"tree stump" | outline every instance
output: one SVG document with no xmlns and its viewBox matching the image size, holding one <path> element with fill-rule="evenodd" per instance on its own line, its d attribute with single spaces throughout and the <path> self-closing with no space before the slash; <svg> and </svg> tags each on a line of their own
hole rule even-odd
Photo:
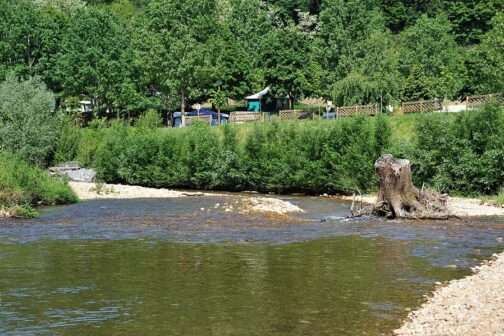
<svg viewBox="0 0 504 336">
<path fill-rule="evenodd" d="M 411 165 L 409 160 L 396 159 L 391 155 L 387 154 L 378 159 L 375 164 L 375 168 L 376 172 L 379 177 L 379 191 L 377 201 L 372 212 L 375 215 L 390 218 L 429 219 L 449 219 L 449 214 L 447 207 L 447 195 L 443 195 L 429 190 L 418 190 L 413 184 L 412 180 Z"/>
</svg>

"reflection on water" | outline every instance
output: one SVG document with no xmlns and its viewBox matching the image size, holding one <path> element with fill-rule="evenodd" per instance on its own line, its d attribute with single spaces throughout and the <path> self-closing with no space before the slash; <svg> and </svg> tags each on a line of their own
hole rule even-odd
<svg viewBox="0 0 504 336">
<path fill-rule="evenodd" d="M 215 210 L 214 204 L 227 201 L 216 197 L 178 200 L 140 200 L 91 202 L 50 210 L 37 220 L 0 222 L 0 335 L 322 335 L 387 335 L 407 313 L 406 308 L 416 307 L 435 282 L 462 276 L 468 273 L 466 267 L 499 248 L 495 238 L 504 234 L 503 226 L 495 221 L 475 221 L 470 225 L 458 223 L 408 223 L 362 220 L 356 221 L 334 220 L 319 222 L 322 217 L 342 217 L 348 212 L 348 205 L 314 198 L 292 198 L 308 211 L 295 221 L 264 218 L 260 216 L 247 217 Z"/>
</svg>

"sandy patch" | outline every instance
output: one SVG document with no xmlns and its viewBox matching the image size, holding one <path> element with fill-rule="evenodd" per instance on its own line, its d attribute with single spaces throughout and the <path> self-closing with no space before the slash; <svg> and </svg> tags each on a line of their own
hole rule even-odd
<svg viewBox="0 0 504 336">
<path fill-rule="evenodd" d="M 69 182 L 69 185 L 79 198 L 81 200 L 110 199 L 123 199 L 146 198 L 171 198 L 207 195 L 202 193 L 190 193 L 165 189 L 148 188 L 137 186 L 106 184 L 101 184 L 78 182 Z"/>
<path fill-rule="evenodd" d="M 112 199 L 158 198 L 172 198 L 202 196 L 217 196 L 226 197 L 231 200 L 224 205 L 217 204 L 216 208 L 222 207 L 226 212 L 235 211 L 243 213 L 248 213 L 252 212 L 261 213 L 272 213 L 282 215 L 290 213 L 299 213 L 304 211 L 301 208 L 289 202 L 281 200 L 276 198 L 239 196 L 230 194 L 204 193 L 194 192 L 184 192 L 166 189 L 145 188 L 144 187 L 125 185 L 99 184 L 78 182 L 68 182 L 71 188 L 81 200 Z"/>
<path fill-rule="evenodd" d="M 10 210 L 2 209 L 0 207 L 0 218 L 8 218 L 13 216 L 12 212 L 8 211 Z"/>
<path fill-rule="evenodd" d="M 493 216 L 504 216 L 504 208 L 491 205 L 485 204 L 480 200 L 476 199 L 453 197 L 448 197 L 448 209 L 451 215 L 459 217 L 470 217 Z M 355 202 L 362 202 L 365 204 L 372 204 L 376 203 L 376 195 L 364 195 L 355 198 Z M 354 199 L 352 196 L 338 196 L 339 199 L 350 201 Z"/>
<path fill-rule="evenodd" d="M 429 300 L 418 310 L 411 313 L 406 323 L 399 329 L 394 332 L 396 336 L 489 336 L 504 335 L 504 253 L 495 256 L 495 260 L 486 263 L 474 269 L 475 274 L 460 280 L 451 281 L 447 286 L 437 289 Z"/>
<path fill-rule="evenodd" d="M 251 212 L 274 213 L 284 215 L 291 213 L 303 213 L 304 211 L 299 207 L 289 202 L 281 200 L 276 198 L 258 197 L 251 198 L 245 198 L 242 204 L 242 211 L 247 212 Z"/>
</svg>

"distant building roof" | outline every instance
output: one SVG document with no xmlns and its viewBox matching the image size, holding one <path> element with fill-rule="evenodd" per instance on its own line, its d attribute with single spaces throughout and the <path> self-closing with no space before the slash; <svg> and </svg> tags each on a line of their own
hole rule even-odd
<svg viewBox="0 0 504 336">
<path fill-rule="evenodd" d="M 253 95 L 251 95 L 245 98 L 247 100 L 255 100 L 262 99 L 263 96 L 267 95 L 270 91 L 271 90 L 269 86 L 268 87 L 261 91 Z"/>
</svg>

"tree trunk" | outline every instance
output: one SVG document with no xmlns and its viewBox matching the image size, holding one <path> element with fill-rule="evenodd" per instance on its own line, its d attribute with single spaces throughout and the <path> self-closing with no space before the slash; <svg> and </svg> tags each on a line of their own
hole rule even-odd
<svg viewBox="0 0 504 336">
<path fill-rule="evenodd" d="M 221 124 L 221 110 L 219 106 L 217 109 L 218 125 L 219 127 Z"/>
<path fill-rule="evenodd" d="M 183 89 L 181 92 L 181 121 L 182 127 L 185 127 L 186 123 L 185 116 L 185 93 Z"/>
<path fill-rule="evenodd" d="M 377 200 L 373 210 L 373 214 L 389 218 L 438 219 L 447 219 L 449 215 L 447 207 L 447 196 L 439 194 L 435 192 L 426 190 L 419 190 L 413 185 L 412 180 L 411 166 L 409 161 L 396 159 L 391 155 L 387 154 L 378 159 L 375 164 L 375 170 L 379 177 L 379 192 Z"/>
</svg>

